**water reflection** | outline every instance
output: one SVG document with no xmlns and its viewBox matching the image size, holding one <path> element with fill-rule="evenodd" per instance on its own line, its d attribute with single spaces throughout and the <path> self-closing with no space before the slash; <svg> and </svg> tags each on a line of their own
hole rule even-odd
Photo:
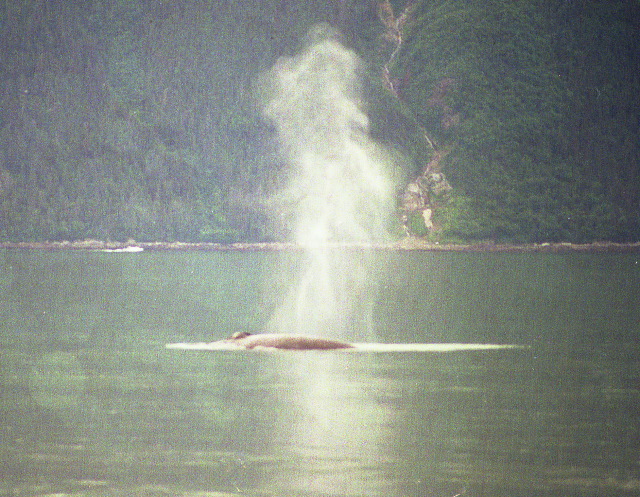
<svg viewBox="0 0 640 497">
<path fill-rule="evenodd" d="M 378 495 L 381 480 L 380 465 L 390 457 L 387 453 L 392 435 L 391 423 L 393 416 L 390 406 L 381 402 L 389 386 L 382 380 L 367 382 L 374 358 L 363 356 L 356 359 L 331 353 L 305 353 L 279 359 L 279 374 L 287 384 L 287 400 L 279 412 L 269 413 L 278 419 L 277 429 L 274 435 L 274 447 L 277 453 L 286 454 L 286 460 L 273 471 L 264 483 L 264 489 L 275 495 L 363 495 Z"/>
<path fill-rule="evenodd" d="M 435 334 L 453 341 L 531 344 L 531 348 L 418 352 L 388 349 L 378 353 L 283 353 L 179 350 L 164 349 L 166 341 L 206 342 L 227 336 L 236 328 L 262 329 L 278 303 L 275 296 L 264 309 L 263 282 L 279 260 L 271 254 L 49 254 L 12 252 L 0 269 L 0 439 L 1 495 L 154 496 L 285 495 L 452 496 L 464 490 L 468 496 L 636 496 L 640 490 L 637 438 L 639 432 L 640 362 L 637 340 L 640 311 L 631 297 L 640 285 L 640 273 L 628 254 L 609 258 L 606 265 L 546 256 L 395 254 L 376 266 L 390 269 L 374 293 L 373 323 L 380 342 L 432 342 Z"/>
</svg>

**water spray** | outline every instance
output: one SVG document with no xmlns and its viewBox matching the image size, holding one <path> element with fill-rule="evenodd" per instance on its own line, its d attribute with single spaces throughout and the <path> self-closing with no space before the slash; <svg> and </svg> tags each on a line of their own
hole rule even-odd
<svg viewBox="0 0 640 497">
<path fill-rule="evenodd" d="M 392 209 L 392 187 L 384 172 L 385 161 L 379 148 L 368 135 L 368 117 L 362 109 L 360 86 L 361 62 L 357 55 L 339 42 L 337 32 L 323 25 L 311 29 L 308 42 L 301 54 L 279 60 L 267 76 L 269 98 L 263 113 L 276 127 L 281 155 L 290 167 L 286 194 L 294 208 L 293 240 L 306 249 L 306 269 L 273 317 L 269 331 L 335 334 L 345 331 L 345 326 L 358 314 L 362 319 L 362 309 L 355 310 L 354 302 L 361 302 L 363 286 L 366 281 L 366 257 L 353 257 L 329 248 L 329 243 L 364 244 L 386 240 L 386 220 Z"/>
</svg>

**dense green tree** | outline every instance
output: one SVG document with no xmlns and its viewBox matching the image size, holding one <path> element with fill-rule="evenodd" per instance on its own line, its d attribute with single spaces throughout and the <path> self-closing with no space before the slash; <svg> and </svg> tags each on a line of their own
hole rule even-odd
<svg viewBox="0 0 640 497">
<path fill-rule="evenodd" d="M 446 152 L 442 164 L 455 189 L 435 215 L 441 229 L 436 236 L 458 240 L 487 239 L 519 241 L 616 239 L 637 241 L 640 231 L 639 53 L 635 34 L 640 26 L 640 6 L 637 1 L 473 0 L 466 2 L 435 0 L 414 2 L 402 27 L 403 41 L 395 57 L 379 13 L 379 1 L 189 0 L 150 3 L 143 0 L 71 1 L 9 0 L 0 7 L 0 239 L 112 238 L 116 239 L 214 241 L 274 238 L 255 196 L 280 185 L 283 165 L 275 152 L 274 132 L 261 115 L 255 87 L 260 75 L 280 58 L 298 51 L 310 26 L 326 21 L 342 30 L 343 41 L 366 61 L 365 92 L 372 136 L 392 151 L 405 168 L 397 176 L 399 186 L 426 167 L 434 148 Z M 387 4 L 398 16 L 408 5 L 399 0 Z M 382 66 L 388 65 L 390 80 L 382 78 Z M 384 86 L 391 80 L 396 94 Z"/>
<path fill-rule="evenodd" d="M 459 227 L 449 223 L 444 229 L 465 238 L 487 238 L 516 241 L 549 240 L 638 239 L 638 199 L 637 188 L 638 156 L 637 98 L 632 97 L 638 90 L 638 48 L 632 34 L 640 19 L 637 2 L 576 2 L 483 0 L 467 2 L 421 2 L 414 14 L 414 22 L 393 72 L 403 78 L 402 97 L 444 148 L 449 146 L 445 169 L 459 192 L 470 198 L 465 216 L 476 220 Z"/>
</svg>

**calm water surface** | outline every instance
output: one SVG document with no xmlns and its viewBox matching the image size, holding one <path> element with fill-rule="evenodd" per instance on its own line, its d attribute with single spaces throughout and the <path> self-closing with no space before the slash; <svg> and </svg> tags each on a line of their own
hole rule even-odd
<svg viewBox="0 0 640 497">
<path fill-rule="evenodd" d="M 341 333 L 384 343 L 471 342 L 524 344 L 524 349 L 441 353 L 203 352 L 164 349 L 166 342 L 213 341 L 238 330 L 263 330 L 305 262 L 301 253 L 156 253 L 34 252 L 0 251 L 0 496 L 432 496 L 640 496 L 640 254 L 535 254 L 375 253 L 372 259 L 357 253 L 347 254 L 354 264 L 367 262 L 366 284 L 354 290 L 353 317 Z"/>
</svg>

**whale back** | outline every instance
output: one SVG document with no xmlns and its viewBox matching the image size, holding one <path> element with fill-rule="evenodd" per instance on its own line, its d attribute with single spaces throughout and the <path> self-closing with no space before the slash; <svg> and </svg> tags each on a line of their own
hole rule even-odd
<svg viewBox="0 0 640 497">
<path fill-rule="evenodd" d="M 353 345 L 342 341 L 304 335 L 288 334 L 259 334 L 253 335 L 246 332 L 236 332 L 231 338 L 222 341 L 226 343 L 230 342 L 238 346 L 248 349 L 261 348 L 271 348 L 287 350 L 329 350 L 353 348 Z"/>
</svg>

